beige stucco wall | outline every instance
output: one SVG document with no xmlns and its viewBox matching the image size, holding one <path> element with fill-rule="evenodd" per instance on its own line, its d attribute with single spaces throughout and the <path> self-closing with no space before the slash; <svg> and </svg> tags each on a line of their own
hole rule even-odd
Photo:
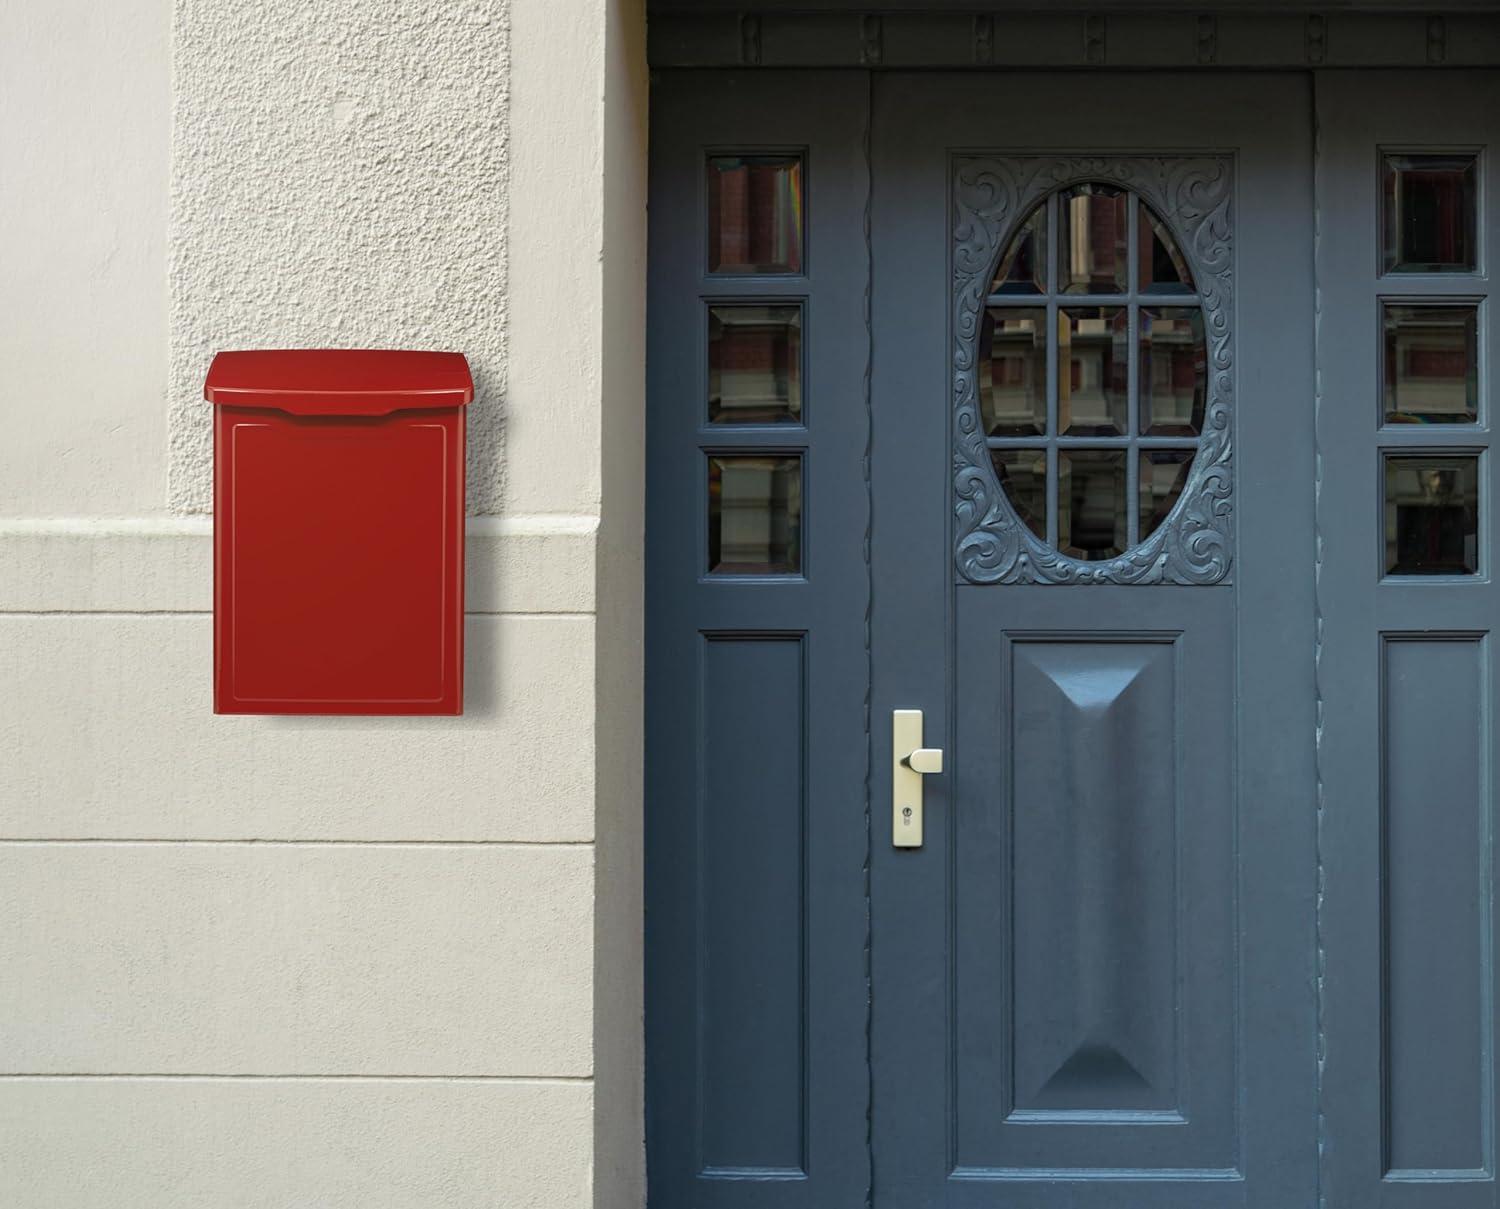
<svg viewBox="0 0 1500 1209">
<path fill-rule="evenodd" d="M 640 1204 L 640 578 L 645 149 L 644 17 L 634 0 L 485 0 L 470 3 L 19 0 L 0 11 L 0 150 L 12 168 L 0 205 L 9 250 L 0 289 L 7 439 L 0 442 L 0 913 L 0 1204 L 8 1206 L 630 1206 Z M 466 714 L 460 719 L 222 719 L 212 714 L 209 470 L 200 377 L 214 348 L 284 343 L 457 346 L 475 362 Z"/>
</svg>

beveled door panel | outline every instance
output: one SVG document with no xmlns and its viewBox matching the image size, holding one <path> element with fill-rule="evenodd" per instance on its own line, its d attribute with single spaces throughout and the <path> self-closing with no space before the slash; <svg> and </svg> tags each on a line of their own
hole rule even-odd
<svg viewBox="0 0 1500 1209">
<path fill-rule="evenodd" d="M 1167 610 L 1147 591 L 1074 587 L 1004 601 L 1000 592 L 960 589 L 956 622 L 972 653 L 958 665 L 952 818 L 956 831 L 953 914 L 958 992 L 951 1048 L 955 1169 L 970 1179 L 1035 1179 L 1045 1172 L 1102 1168 L 1172 1178 L 1228 1179 L 1237 1168 L 1234 823 L 1231 768 L 1221 755 L 1233 740 L 1232 704 L 1222 687 L 1233 679 L 1229 589 L 1176 593 Z"/>
</svg>

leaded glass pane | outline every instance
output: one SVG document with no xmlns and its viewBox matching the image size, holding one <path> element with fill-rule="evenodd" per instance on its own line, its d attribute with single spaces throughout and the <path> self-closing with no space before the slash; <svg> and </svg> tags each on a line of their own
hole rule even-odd
<svg viewBox="0 0 1500 1209">
<path fill-rule="evenodd" d="M 1476 206 L 1477 176 L 1475 154 L 1388 154 L 1383 157 L 1383 191 L 1384 267 L 1386 272 L 1471 272 L 1477 267 Z"/>
<path fill-rule="evenodd" d="M 1064 553 L 1086 561 L 1104 560 L 1122 554 L 1127 547 L 1126 478 L 1126 456 L 1124 450 L 1086 450 L 1068 449 L 1059 452 L 1058 476 L 1059 480 L 1058 516 L 1060 547 Z"/>
<path fill-rule="evenodd" d="M 772 273 L 794 274 L 803 272 L 804 212 L 802 156 L 796 154 L 710 155 L 707 166 L 708 222 L 708 268 L 711 273 L 753 274 Z"/>
<path fill-rule="evenodd" d="M 1139 537 L 1143 541 L 1166 520 L 1175 506 L 1186 484 L 1195 452 L 1191 449 L 1150 449 L 1140 451 L 1138 467 Z"/>
<path fill-rule="evenodd" d="M 997 449 L 991 451 L 991 458 L 1001 485 L 1012 507 L 1024 524 L 1041 540 L 1047 541 L 1047 455 L 1045 449 Z"/>
<path fill-rule="evenodd" d="M 991 293 L 1033 295 L 1045 294 L 1047 290 L 1047 206 L 1035 209 L 1013 237 L 1001 258 L 991 289 Z"/>
<path fill-rule="evenodd" d="M 1115 184 L 1090 182 L 1069 186 L 1031 210 L 1011 234 L 996 263 L 987 309 L 979 316 L 975 381 L 979 417 L 998 485 L 1029 532 L 1071 558 L 1093 562 L 1117 558 L 1135 542 L 1148 540 L 1167 522 L 1189 484 L 1205 425 L 1212 382 L 1202 300 L 1197 295 L 1188 257 L 1165 220 L 1141 199 Z"/>
<path fill-rule="evenodd" d="M 1101 184 L 1081 184 L 1062 191 L 1059 201 L 1059 287 L 1063 293 L 1124 293 L 1128 287 L 1127 213 L 1128 195 L 1124 190 Z"/>
<path fill-rule="evenodd" d="M 1390 454 L 1385 455 L 1384 491 L 1386 572 L 1392 575 L 1472 575 L 1478 572 L 1479 506 L 1478 455 Z"/>
<path fill-rule="evenodd" d="M 1387 424 L 1469 424 L 1478 420 L 1477 306 L 1473 305 L 1408 305 L 1386 304 L 1383 308 L 1384 360 L 1383 373 L 1384 419 Z"/>
<path fill-rule="evenodd" d="M 1143 292 L 1172 294 L 1191 293 L 1194 289 L 1191 272 L 1183 255 L 1164 221 L 1143 202 L 1138 204 L 1138 288 Z"/>
<path fill-rule="evenodd" d="M 1193 436 L 1201 432 L 1206 399 L 1206 355 L 1201 312 L 1198 308 L 1142 307 L 1139 314 L 1139 430 L 1146 435 Z"/>
<path fill-rule="evenodd" d="M 1059 427 L 1064 436 L 1117 435 L 1127 432 L 1128 398 L 1128 311 L 1122 307 L 1060 308 L 1058 313 Z"/>
<path fill-rule="evenodd" d="M 771 423 L 800 421 L 802 408 L 801 367 L 801 307 L 793 305 L 724 304 L 709 307 L 709 345 L 708 418 L 711 423 Z"/>
<path fill-rule="evenodd" d="M 993 436 L 1015 436 L 1038 435 L 1046 432 L 1047 390 L 1047 325 L 1045 308 L 1004 307 L 988 309 L 982 324 L 978 373 L 981 412 L 987 433 Z"/>
<path fill-rule="evenodd" d="M 802 460 L 799 456 L 709 454 L 708 553 L 709 571 L 721 574 L 795 574 L 801 572 L 801 536 Z"/>
</svg>

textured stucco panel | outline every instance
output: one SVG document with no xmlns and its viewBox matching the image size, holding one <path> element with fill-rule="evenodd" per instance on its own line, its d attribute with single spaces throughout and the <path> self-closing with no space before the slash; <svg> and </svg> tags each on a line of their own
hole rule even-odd
<svg viewBox="0 0 1500 1209">
<path fill-rule="evenodd" d="M 170 0 L 8 0 L 0 5 L 0 269 L 0 405 L 7 421 L 0 445 L 0 516 L 157 513 L 165 507 L 166 451 L 161 427 L 167 375 L 167 294 L 165 273 L 170 90 L 169 61 Z"/>
<path fill-rule="evenodd" d="M 214 350 L 235 347 L 425 347 L 457 349 L 469 355 L 478 390 L 468 438 L 470 511 L 495 512 L 503 491 L 503 430 L 506 336 L 509 34 L 507 1 L 370 0 L 354 5 L 335 0 L 177 0 L 174 17 L 170 294 L 171 387 L 169 500 L 175 511 L 204 512 L 212 508 L 209 408 L 200 400 L 203 374 Z"/>
</svg>

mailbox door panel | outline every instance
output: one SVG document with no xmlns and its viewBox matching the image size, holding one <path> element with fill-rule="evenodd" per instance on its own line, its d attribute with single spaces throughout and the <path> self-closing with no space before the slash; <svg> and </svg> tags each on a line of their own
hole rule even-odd
<svg viewBox="0 0 1500 1209">
<path fill-rule="evenodd" d="M 464 478 L 462 410 L 405 412 L 383 417 L 296 416 L 275 410 L 221 407 L 217 409 L 216 646 L 216 712 L 225 713 L 453 714 L 461 712 Z"/>
</svg>

